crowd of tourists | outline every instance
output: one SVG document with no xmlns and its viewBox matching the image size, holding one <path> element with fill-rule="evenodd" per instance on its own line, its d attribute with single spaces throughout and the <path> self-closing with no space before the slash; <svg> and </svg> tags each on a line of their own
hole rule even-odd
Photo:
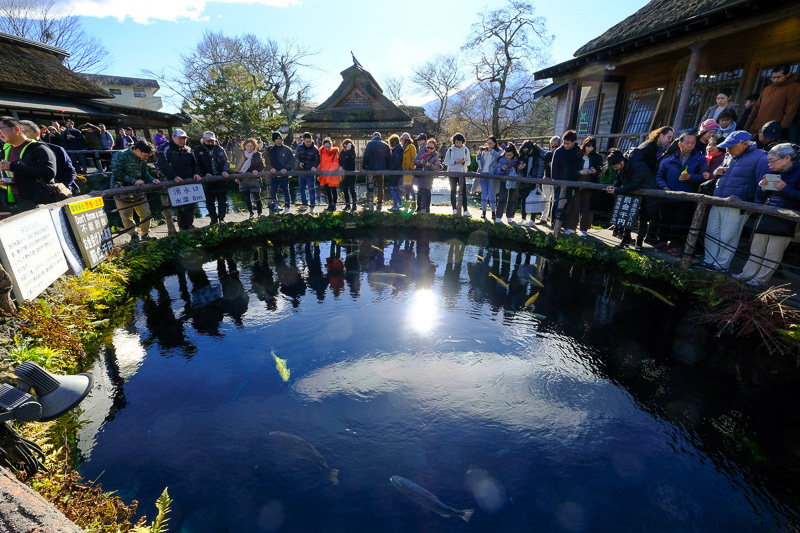
<svg viewBox="0 0 800 533">
<path fill-rule="evenodd" d="M 449 174 L 451 208 L 470 218 L 469 196 L 480 194 L 481 217 L 491 221 L 532 226 L 538 213 L 538 225 L 560 220 L 565 233 L 586 236 L 595 218 L 608 218 L 616 197 L 644 189 L 701 193 L 793 209 L 800 208 L 800 156 L 798 152 L 800 87 L 785 64 L 772 70 L 771 84 L 760 94 L 746 97 L 740 117 L 730 89 L 722 88 L 696 128 L 676 133 L 669 125 L 654 130 L 643 143 L 624 152 L 614 148 L 601 156 L 595 137 L 581 139 L 573 129 L 550 139 L 548 150 L 531 141 L 502 144 L 493 136 L 471 152 L 462 134 L 454 134 L 446 148 L 425 134 L 390 134 L 387 143 L 377 131 L 360 156 L 361 170 L 367 171 L 368 209 L 383 210 L 385 185 L 391 197 L 391 211 L 430 213 L 434 177 Z M 99 149 L 118 149 L 110 160 L 94 158 L 98 172 L 111 170 L 111 188 L 169 181 L 176 183 L 203 181 L 203 177 L 239 175 L 235 180 L 251 218 L 263 215 L 262 195 L 263 175 L 270 176 L 270 209 L 288 213 L 293 201 L 288 180 L 297 170 L 326 173 L 297 175 L 301 212 L 313 213 L 318 205 L 334 212 L 343 197 L 343 211 L 353 212 L 366 202 L 357 196 L 355 171 L 358 159 L 354 142 L 348 138 L 335 147 L 331 139 L 306 133 L 287 147 L 280 132 L 273 133 L 271 144 L 252 137 L 242 141 L 228 136 L 221 145 L 213 131 L 204 132 L 200 143 L 191 149 L 186 132 L 178 128 L 168 137 L 159 129 L 153 143 L 136 137 L 131 128 L 120 129 L 115 139 L 103 124 L 75 126 L 72 121 L 48 126 L 0 116 L 0 167 L 11 198 L 23 209 L 52 200 L 52 190 L 44 185 L 58 183 L 77 193 L 76 174 L 88 171 L 82 150 L 91 142 Z M 695 210 L 693 200 L 642 198 L 636 231 L 626 227 L 614 228 L 621 247 L 650 245 L 676 255 L 682 254 Z M 715 206 L 706 214 L 697 250 L 702 256 L 701 268 L 727 273 L 749 213 L 735 207 Z M 749 261 L 737 277 L 753 285 L 767 284 L 794 234 L 796 223 L 764 214 L 756 224 Z M 134 241 L 149 239 L 151 212 L 144 192 L 115 196 L 124 227 Z M 212 224 L 226 221 L 228 183 L 218 179 L 204 182 L 206 206 Z M 169 233 L 193 226 L 194 204 L 173 208 L 166 191 L 160 197 Z M 519 177 L 607 184 L 606 192 L 568 187 L 538 186 L 513 179 Z M 486 176 L 468 182 L 460 174 L 469 170 Z M 415 171 L 416 175 L 384 175 L 386 171 Z M 154 177 L 146 161 L 156 157 Z"/>
</svg>

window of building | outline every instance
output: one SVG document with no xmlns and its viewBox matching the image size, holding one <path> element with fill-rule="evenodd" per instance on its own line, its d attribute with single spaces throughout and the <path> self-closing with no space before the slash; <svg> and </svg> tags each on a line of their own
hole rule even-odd
<svg viewBox="0 0 800 533">
<path fill-rule="evenodd" d="M 656 88 L 636 92 L 626 95 L 623 127 L 621 133 L 647 133 L 651 130 L 653 121 L 663 97 L 664 92 L 664 88 Z M 618 146 L 623 151 L 632 146 L 639 145 L 638 139 L 620 139 Z"/>
<path fill-rule="evenodd" d="M 738 66 L 723 70 L 699 75 L 693 86 L 689 103 L 683 121 L 684 127 L 692 127 L 699 126 L 701 119 L 709 107 L 716 104 L 716 97 L 722 89 L 728 88 L 732 91 L 731 101 L 736 102 L 738 98 L 738 90 L 743 74 L 743 67 Z M 680 95 L 684 79 L 679 79 L 675 106 L 680 100 Z"/>
<path fill-rule="evenodd" d="M 143 98 L 146 97 L 145 89 L 143 88 L 134 88 L 134 96 L 139 98 Z"/>
<path fill-rule="evenodd" d="M 114 88 L 110 88 L 109 91 L 112 94 L 117 95 L 121 95 L 122 93 L 121 89 Z"/>
<path fill-rule="evenodd" d="M 598 106 L 598 93 L 600 86 L 599 82 L 589 82 L 581 87 L 581 91 L 577 121 L 576 126 L 576 131 L 580 137 L 596 133 L 594 130 Z"/>
<path fill-rule="evenodd" d="M 760 94 L 763 89 L 768 86 L 771 82 L 771 75 L 773 67 L 768 68 L 760 70 L 753 93 L 757 93 Z M 791 73 L 795 76 L 795 80 L 798 72 L 798 63 L 790 64 Z"/>
</svg>

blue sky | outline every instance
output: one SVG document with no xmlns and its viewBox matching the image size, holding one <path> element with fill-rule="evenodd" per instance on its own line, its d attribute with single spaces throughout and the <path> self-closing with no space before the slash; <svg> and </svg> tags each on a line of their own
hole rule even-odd
<svg viewBox="0 0 800 533">
<path fill-rule="evenodd" d="M 361 64 L 381 83 L 389 76 L 411 75 L 413 68 L 439 53 L 457 51 L 470 31 L 471 24 L 489 9 L 485 0 L 471 0 L 404 3 L 375 0 L 371 2 L 324 2 L 316 0 L 254 0 L 250 2 L 191 0 L 138 0 L 126 3 L 115 0 L 67 0 L 73 14 L 80 16 L 86 30 L 100 39 L 112 54 L 112 65 L 104 74 L 140 77 L 144 69 L 159 70 L 173 66 L 178 68 L 180 55 L 191 52 L 205 30 L 235 35 L 249 33 L 279 41 L 293 37 L 321 52 L 311 60 L 319 69 L 306 73 L 313 82 L 315 102 L 321 102 L 333 92 L 341 81 L 340 72 L 352 64 L 350 53 L 351 49 Z M 647 0 L 618 0 L 611 4 L 584 9 L 579 4 L 558 2 L 535 3 L 535 14 L 546 18 L 548 31 L 556 37 L 550 50 L 551 64 L 569 60 L 576 49 L 645 5 Z M 413 103 L 421 103 L 431 98 L 412 97 Z M 165 98 L 170 95 L 163 89 L 159 94 Z M 495 8 L 503 4 L 496 1 L 490 4 Z M 175 111 L 165 102 L 165 111 Z"/>
</svg>

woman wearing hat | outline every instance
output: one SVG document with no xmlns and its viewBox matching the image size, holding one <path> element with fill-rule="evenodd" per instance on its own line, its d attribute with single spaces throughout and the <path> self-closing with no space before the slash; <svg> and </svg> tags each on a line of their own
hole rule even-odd
<svg viewBox="0 0 800 533">
<path fill-rule="evenodd" d="M 795 210 L 800 209 L 800 147 L 784 142 L 772 148 L 767 155 L 767 165 L 761 163 L 757 170 L 757 175 L 761 177 L 756 194 L 755 202 L 777 207 Z M 785 250 L 795 235 L 797 222 L 762 214 L 755 227 L 750 250 L 750 256 L 742 272 L 735 277 L 754 287 L 761 287 L 768 283 L 782 259 Z M 780 176 L 776 181 L 766 176 Z"/>
</svg>

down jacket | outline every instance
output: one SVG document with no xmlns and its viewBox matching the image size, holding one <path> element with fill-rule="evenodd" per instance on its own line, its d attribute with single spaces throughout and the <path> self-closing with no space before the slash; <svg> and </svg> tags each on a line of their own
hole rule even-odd
<svg viewBox="0 0 800 533">
<path fill-rule="evenodd" d="M 753 201 L 760 176 L 756 175 L 760 164 L 766 164 L 767 154 L 758 149 L 752 141 L 744 153 L 737 157 L 733 157 L 730 153 L 726 154 L 724 161 L 720 167 L 727 167 L 727 171 L 718 178 L 716 187 L 714 191 L 714 196 L 724 198 L 735 196 L 746 201 Z"/>
</svg>

